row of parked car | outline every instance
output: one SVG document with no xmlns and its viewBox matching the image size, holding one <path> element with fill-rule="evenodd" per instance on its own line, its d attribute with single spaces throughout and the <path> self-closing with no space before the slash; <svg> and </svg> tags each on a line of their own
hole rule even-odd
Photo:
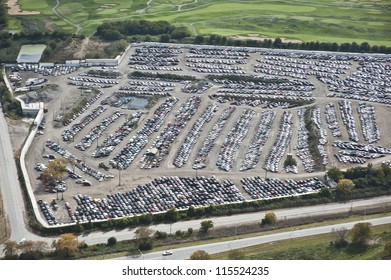
<svg viewBox="0 0 391 280">
<path fill-rule="evenodd" d="M 378 127 L 376 118 L 375 107 L 371 104 L 364 102 L 360 102 L 358 108 L 357 106 L 357 111 L 358 111 L 361 124 L 361 127 L 364 139 L 370 143 L 374 143 L 380 140 L 380 132 Z"/>
<path fill-rule="evenodd" d="M 124 193 L 107 194 L 107 198 L 94 199 L 89 196 L 80 194 L 73 196 L 78 205 L 74 213 L 76 221 L 92 221 L 151 213 L 166 211 L 172 208 L 182 209 L 186 209 L 191 206 L 196 207 L 228 203 L 239 202 L 245 199 L 231 180 L 225 180 L 221 183 L 214 177 L 208 178 L 200 176 L 196 178 L 192 177 L 175 177 L 158 177 L 151 182 L 144 185 L 139 185 L 135 188 Z"/>
<path fill-rule="evenodd" d="M 342 119 L 345 126 L 346 126 L 349 138 L 351 141 L 358 142 L 359 138 L 356 129 L 356 125 L 355 120 L 353 116 L 352 109 L 352 101 L 343 100 L 339 101 L 339 105 L 342 116 Z"/>
<path fill-rule="evenodd" d="M 198 64 L 211 64 L 218 65 L 222 64 L 227 65 L 234 65 L 238 64 L 238 65 L 247 63 L 246 60 L 242 59 L 231 59 L 211 58 L 196 58 L 192 56 L 186 56 L 186 61 L 187 63 Z"/>
<path fill-rule="evenodd" d="M 78 158 L 65 148 L 61 146 L 57 143 L 50 139 L 46 141 L 46 146 L 50 149 L 56 152 L 63 157 L 67 159 L 71 160 L 75 163 L 75 167 L 76 167 L 81 170 L 85 174 L 90 176 L 101 182 L 101 181 L 106 180 L 113 178 L 113 177 L 114 176 L 105 174 L 94 168 L 90 166 L 83 160 Z"/>
<path fill-rule="evenodd" d="M 370 101 L 391 105 L 391 98 L 390 91 L 391 79 L 389 73 L 391 68 L 386 58 L 377 58 L 368 56 L 370 57 L 363 57 L 358 70 L 342 80 L 327 78 L 320 78 L 321 81 L 327 85 L 330 92 L 329 96 L 344 98 L 355 99 L 363 101 Z"/>
<path fill-rule="evenodd" d="M 243 74 L 247 73 L 243 70 L 243 67 L 234 65 L 219 64 L 215 64 L 199 63 L 186 63 L 185 65 L 193 70 L 193 71 L 203 73 L 217 73 L 222 74 L 220 73 L 229 74 Z"/>
<path fill-rule="evenodd" d="M 71 76 L 67 78 L 72 81 L 83 82 L 97 84 L 105 84 L 114 85 L 119 83 L 118 80 L 114 79 L 105 79 L 92 77 L 78 76 Z"/>
<path fill-rule="evenodd" d="M 255 52 L 256 51 L 252 49 L 238 48 L 232 48 L 210 47 L 204 47 L 198 46 L 200 47 L 191 47 L 189 50 L 189 55 L 187 55 L 187 58 L 202 58 L 225 59 L 232 59 L 241 60 L 249 58 L 251 54 Z"/>
<path fill-rule="evenodd" d="M 158 131 L 163 123 L 163 121 L 167 114 L 171 112 L 173 107 L 179 100 L 178 98 L 174 97 L 170 97 L 165 100 L 155 111 L 153 116 L 147 120 L 143 126 L 129 141 L 125 147 L 121 150 L 119 154 L 114 157 L 109 163 L 113 168 L 122 169 L 127 169 L 130 165 L 141 151 L 148 143 L 148 137 L 153 133 Z"/>
<path fill-rule="evenodd" d="M 252 199 L 266 199 L 284 197 L 294 196 L 317 192 L 321 189 L 325 187 L 323 183 L 316 177 L 307 179 L 299 180 L 283 180 L 276 178 L 267 178 L 265 179 L 258 176 L 240 179 L 243 185 L 243 189 L 250 195 Z"/>
<path fill-rule="evenodd" d="M 187 100 L 179 109 L 176 113 L 173 121 L 167 124 L 160 134 L 151 145 L 151 149 L 158 149 L 159 153 L 157 155 L 156 153 L 150 154 L 147 150 L 146 152 L 141 160 L 141 169 L 149 169 L 153 167 L 159 167 L 161 161 L 169 154 L 171 145 L 176 139 L 179 134 L 182 130 L 187 124 L 197 111 L 200 105 L 201 101 L 201 97 L 197 96 L 190 96 Z"/>
<path fill-rule="evenodd" d="M 278 56 L 265 56 L 261 59 L 256 60 L 262 64 L 258 64 L 254 67 L 267 68 L 268 65 L 273 65 L 272 69 L 277 69 L 284 72 L 289 76 L 292 72 L 298 74 L 303 74 L 303 77 L 308 78 L 309 75 L 317 76 L 317 75 L 325 73 L 329 77 L 338 78 L 340 74 L 344 74 L 348 69 L 349 71 L 351 63 L 348 61 L 341 61 L 319 60 L 315 61 L 306 59 L 293 58 Z"/>
<path fill-rule="evenodd" d="M 286 109 L 287 108 L 292 108 L 297 106 L 297 103 L 286 101 L 280 101 L 266 100 L 271 97 L 263 96 L 258 96 L 254 98 L 254 96 L 246 94 L 240 94 L 214 93 L 209 95 L 209 98 L 223 104 L 228 103 L 234 106 L 246 106 L 266 108 L 278 108 L 278 107 Z M 296 101 L 295 97 L 290 98 L 292 101 Z M 287 99 L 286 97 L 283 99 Z"/>
<path fill-rule="evenodd" d="M 27 63 L 22 63 L 20 64 L 16 64 L 13 68 L 12 66 L 13 71 L 30 71 L 41 74 L 44 76 L 59 76 L 69 74 L 74 72 L 79 69 L 79 67 L 60 64 L 53 66 L 46 66 L 34 63 L 33 64 Z"/>
<path fill-rule="evenodd" d="M 118 145 L 131 133 L 133 129 L 138 123 L 143 113 L 141 112 L 135 112 L 130 117 L 125 120 L 120 127 L 116 129 L 114 133 L 107 136 L 104 140 L 102 144 L 92 154 L 93 158 L 105 157 L 109 156 L 114 149 Z"/>
<path fill-rule="evenodd" d="M 193 169 L 201 169 L 207 167 L 207 158 L 214 145 L 216 140 L 220 135 L 228 120 L 236 110 L 236 107 L 231 106 L 226 108 L 220 116 L 212 128 L 209 132 L 206 138 L 201 147 L 197 153 L 196 158 L 193 165 Z"/>
<path fill-rule="evenodd" d="M 353 150 L 362 151 L 367 151 L 371 153 L 387 154 L 391 154 L 391 149 L 389 148 L 384 147 L 376 145 L 368 144 L 362 144 L 353 142 L 337 140 L 332 145 L 341 149 Z"/>
<path fill-rule="evenodd" d="M 342 150 L 338 152 L 335 156 L 339 162 L 345 163 L 349 163 L 364 164 L 367 159 L 373 159 L 383 157 L 387 155 L 387 154 L 391 154 L 391 149 L 379 146 L 368 144 L 362 144 L 346 141 L 342 141 L 338 140 L 333 143 L 333 146 L 342 149 Z"/>
<path fill-rule="evenodd" d="M 72 127 L 68 128 L 65 129 L 61 134 L 63 141 L 73 141 L 74 137 L 85 127 L 93 121 L 101 114 L 105 111 L 106 111 L 106 108 L 102 106 L 98 106 L 92 110 L 89 114 L 84 117 L 76 124 L 72 125 Z"/>
<path fill-rule="evenodd" d="M 98 99 L 103 95 L 103 91 L 99 91 L 94 94 L 90 95 L 89 99 L 88 100 L 85 105 L 86 106 L 81 107 L 79 111 L 71 116 L 68 120 L 65 121 L 64 125 L 66 126 L 72 123 L 78 117 L 93 105 L 97 99 Z"/>
<path fill-rule="evenodd" d="M 49 225 L 57 225 L 58 223 L 55 216 L 53 212 L 50 208 L 49 204 L 47 202 L 40 199 L 40 200 L 37 201 L 39 208 L 45 219 Z"/>
<path fill-rule="evenodd" d="M 243 171 L 255 168 L 259 161 L 261 153 L 266 142 L 269 138 L 273 122 L 275 118 L 276 114 L 274 111 L 263 111 L 261 115 L 260 121 L 255 133 L 254 133 L 252 141 L 250 146 L 240 167 L 240 171 Z"/>
<path fill-rule="evenodd" d="M 307 128 L 306 127 L 305 118 L 305 114 L 306 108 L 302 108 L 298 110 L 298 135 L 296 147 L 296 154 L 298 157 L 302 162 L 305 171 L 308 172 L 314 172 L 315 170 L 315 162 L 309 149 L 309 132 Z"/>
<path fill-rule="evenodd" d="M 173 162 L 174 166 L 179 168 L 186 164 L 194 147 L 202 132 L 205 124 L 210 122 L 216 112 L 218 108 L 217 103 L 212 103 L 207 106 L 201 115 L 194 124 L 186 136 L 178 150 L 175 157 Z"/>
<path fill-rule="evenodd" d="M 196 94 L 200 94 L 213 87 L 213 83 L 203 80 L 199 80 L 201 81 L 188 81 L 184 83 L 186 84 L 182 87 L 182 91 L 185 93 Z"/>
<path fill-rule="evenodd" d="M 318 135 L 318 143 L 317 147 L 320 155 L 322 158 L 322 163 L 324 166 L 328 164 L 328 154 L 326 151 L 325 146 L 327 142 L 327 131 L 322 127 L 322 123 L 320 113 L 320 108 L 316 108 L 312 110 L 311 111 L 311 118 L 316 127 L 316 128 Z"/>
<path fill-rule="evenodd" d="M 161 66 L 157 66 L 139 65 L 132 65 L 131 68 L 137 70 L 155 71 L 183 71 L 183 69 L 179 67 Z"/>
<path fill-rule="evenodd" d="M 84 151 L 90 147 L 95 140 L 99 139 L 99 138 L 103 133 L 103 132 L 107 130 L 111 124 L 112 124 L 124 114 L 122 111 L 116 111 L 110 116 L 105 118 L 98 124 L 92 128 L 91 129 L 89 133 L 87 134 L 82 138 L 81 138 L 80 142 L 75 145 L 75 148 L 80 149 L 78 150 Z"/>
<path fill-rule="evenodd" d="M 131 80 L 129 81 L 128 82 L 129 86 L 124 86 L 119 89 L 124 90 L 130 90 L 141 91 L 145 91 L 149 92 L 150 91 L 154 92 L 171 91 L 175 88 L 176 84 L 177 83 L 169 82 L 148 81 Z"/>
<path fill-rule="evenodd" d="M 328 127 L 331 131 L 332 135 L 335 137 L 339 137 L 342 135 L 337 117 L 336 109 L 335 105 L 331 102 L 326 105 L 325 109 L 326 121 L 328 125 Z"/>
<path fill-rule="evenodd" d="M 274 144 L 270 150 L 263 167 L 265 170 L 273 172 L 279 172 L 279 165 L 282 158 L 291 140 L 292 134 L 292 117 L 293 117 L 292 113 L 288 111 L 284 111 L 280 122 L 279 131 L 274 143 Z"/>
<path fill-rule="evenodd" d="M 229 133 L 224 140 L 223 144 L 220 150 L 216 163 L 216 165 L 220 170 L 229 171 L 233 168 L 234 163 L 236 162 L 237 158 L 238 151 L 242 141 L 244 140 L 249 130 L 250 123 L 255 114 L 255 111 L 250 109 L 245 109 L 233 126 Z"/>
<path fill-rule="evenodd" d="M 136 48 L 134 52 L 129 59 L 128 64 L 133 66 L 138 65 L 150 67 L 165 67 L 178 65 L 180 61 L 178 55 L 184 51 L 180 48 L 168 48 L 148 46 L 143 46 L 145 47 Z"/>
<path fill-rule="evenodd" d="M 291 107 L 289 101 L 295 102 L 302 101 L 311 102 L 314 100 L 312 91 L 315 87 L 311 82 L 298 80 L 292 80 L 284 82 L 281 82 L 279 78 L 271 77 L 271 81 L 267 81 L 267 78 L 262 77 L 263 81 L 258 82 L 248 81 L 233 81 L 225 79 L 219 79 L 215 78 L 213 82 L 220 85 L 220 87 L 217 92 L 214 93 L 209 97 L 224 100 L 235 99 L 236 103 L 244 104 L 252 106 L 272 106 L 277 103 L 283 104 L 286 106 Z M 274 102 L 273 99 L 277 99 Z"/>
</svg>

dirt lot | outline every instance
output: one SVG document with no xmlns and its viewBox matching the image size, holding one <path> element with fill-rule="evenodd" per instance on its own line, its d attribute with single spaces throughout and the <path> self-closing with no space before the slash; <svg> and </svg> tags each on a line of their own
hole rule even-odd
<svg viewBox="0 0 391 280">
<path fill-rule="evenodd" d="M 216 90 L 215 86 L 202 94 L 202 101 L 199 109 L 182 131 L 171 147 L 169 155 L 162 163 L 160 167 L 146 170 L 140 168 L 139 162 L 145 150 L 140 153 L 129 168 L 120 172 L 114 168 L 107 171 L 98 168 L 98 164 L 102 161 L 106 164 L 125 147 L 128 141 L 139 130 L 134 130 L 119 144 L 108 158 L 95 159 L 90 155 L 106 136 L 113 133 L 126 118 L 121 118 L 108 128 L 99 140 L 93 142 L 92 146 L 82 153 L 73 146 L 104 118 L 108 117 L 116 110 L 124 111 L 127 116 L 136 111 L 106 106 L 107 110 L 99 116 L 96 120 L 89 124 L 75 137 L 73 142 L 63 142 L 61 134 L 65 127 L 57 128 L 53 127 L 53 120 L 57 115 L 72 110 L 88 93 L 84 92 L 76 87 L 68 85 L 68 77 L 84 73 L 90 69 L 80 69 L 75 73 L 53 77 L 48 77 L 48 84 L 55 84 L 59 88 L 49 90 L 45 93 L 52 97 L 48 103 L 49 109 L 45 116 L 46 124 L 42 135 L 37 135 L 27 155 L 29 172 L 37 200 L 41 199 L 49 202 L 54 198 L 59 199 L 60 207 L 56 215 L 58 219 L 65 222 L 69 220 L 64 209 L 65 202 L 69 202 L 74 210 L 76 206 L 73 196 L 77 194 L 87 194 L 94 198 L 102 198 L 109 194 L 130 190 L 138 185 L 147 183 L 159 176 L 209 176 L 216 175 L 220 180 L 231 179 L 242 192 L 245 197 L 250 198 L 243 190 L 240 182 L 241 178 L 251 176 L 264 176 L 265 172 L 262 167 L 277 135 L 282 114 L 285 109 L 276 108 L 276 115 L 270 135 L 264 147 L 259 162 L 255 168 L 244 172 L 239 171 L 240 165 L 251 143 L 253 134 L 259 121 L 261 112 L 266 109 L 258 107 L 238 106 L 234 114 L 228 121 L 208 157 L 208 168 L 195 171 L 192 167 L 196 153 L 205 140 L 208 133 L 222 112 L 229 104 L 218 104 L 219 109 L 210 122 L 204 126 L 202 135 L 198 139 L 189 160 L 185 166 L 180 169 L 173 166 L 173 159 L 183 140 L 206 106 L 212 102 L 207 95 Z M 48 160 L 43 158 L 44 154 L 56 154 L 44 145 L 49 138 L 55 141 L 79 158 L 83 158 L 86 163 L 106 174 L 111 174 L 115 177 L 109 181 L 100 182 L 76 170 L 81 175 L 92 182 L 92 187 L 83 187 L 70 178 L 65 178 L 68 188 L 64 195 L 46 192 L 37 178 L 39 174 L 34 168 L 38 162 L 47 164 Z M 255 110 L 256 114 L 251 121 L 249 133 L 240 146 L 237 159 L 231 172 L 220 171 L 216 166 L 217 157 L 225 138 L 240 115 L 246 108 Z M 381 139 L 378 145 L 391 148 L 391 136 L 389 128 L 391 117 L 391 107 L 375 103 L 378 124 L 380 131 Z M 127 65 L 128 57 L 135 50 L 131 49 L 118 69 L 124 75 L 117 85 L 103 90 L 104 94 L 86 111 L 67 127 L 76 123 L 98 106 L 102 100 L 128 82 L 126 75 L 131 71 Z M 324 111 L 327 103 L 332 102 L 338 107 L 338 99 L 326 98 L 327 87 L 311 76 L 310 80 L 318 87 L 314 92 L 316 99 L 315 104 L 321 109 L 322 127 L 327 127 Z M 280 162 L 280 172 L 276 174 L 268 173 L 268 176 L 293 179 L 307 177 L 319 176 L 323 173 L 304 173 L 302 164 L 293 151 L 294 156 L 299 164 L 299 174 L 285 173 Z M 183 84 L 177 83 L 172 95 L 181 98 L 165 119 L 165 123 L 172 122 L 178 109 L 190 95 L 182 92 Z M 22 142 L 22 137 L 28 129 L 24 122 L 9 124 L 15 149 L 19 147 Z M 351 166 L 338 163 L 333 155 L 337 150 L 330 145 L 335 140 L 328 129 L 328 143 L 326 147 L 329 154 L 329 166 L 337 166 L 343 168 Z M 291 149 L 296 145 L 297 137 L 297 108 L 291 108 L 294 122 Z M 155 108 L 165 100 L 160 98 L 154 108 L 141 110 L 145 113 L 138 124 L 140 128 L 153 113 Z M 183 74 L 190 74 L 201 78 L 206 75 L 191 71 L 181 59 L 179 66 L 184 69 Z M 363 139 L 356 109 L 359 101 L 353 101 L 353 114 L 358 125 L 357 130 L 361 140 Z M 341 140 L 348 140 L 346 128 L 343 124 L 339 111 L 338 113 L 342 135 Z M 253 71 L 256 55 L 252 55 L 244 67 Z M 158 132 L 154 132 L 149 138 L 147 149 L 161 132 L 162 127 Z M 183 58 L 187 53 L 186 49 L 179 57 Z M 358 65 L 354 64 L 350 71 L 354 71 Z M 379 164 L 384 159 L 373 161 Z"/>
</svg>

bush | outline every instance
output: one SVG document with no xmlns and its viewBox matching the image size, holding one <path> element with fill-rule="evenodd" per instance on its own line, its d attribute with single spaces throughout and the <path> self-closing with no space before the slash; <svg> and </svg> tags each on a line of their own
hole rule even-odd
<svg viewBox="0 0 391 280">
<path fill-rule="evenodd" d="M 117 239 L 114 237 L 110 237 L 107 242 L 107 245 L 110 246 L 115 246 L 117 243 Z"/>
<path fill-rule="evenodd" d="M 273 226 L 275 225 L 277 221 L 277 217 L 275 213 L 273 212 L 267 212 L 265 215 L 264 220 L 263 218 L 261 224 L 264 225 L 269 225 Z"/>
</svg>

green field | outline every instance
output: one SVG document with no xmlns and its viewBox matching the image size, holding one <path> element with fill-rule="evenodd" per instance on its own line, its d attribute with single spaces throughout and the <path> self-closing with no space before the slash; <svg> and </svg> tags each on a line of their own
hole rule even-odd
<svg viewBox="0 0 391 280">
<path fill-rule="evenodd" d="M 93 34 L 97 26 L 106 21 L 128 19 L 166 20 L 176 25 L 187 26 L 194 35 L 220 34 L 226 36 L 236 36 L 267 37 L 274 38 L 279 37 L 293 40 L 331 42 L 355 42 L 360 43 L 366 41 L 373 45 L 380 45 L 391 46 L 391 0 L 350 0 L 341 1 L 315 0 L 310 2 L 302 0 L 280 1 L 230 0 L 118 0 L 113 3 L 105 0 L 85 0 L 78 2 L 62 0 L 56 11 L 68 22 L 51 12 L 57 1 L 52 0 L 18 0 L 22 10 L 39 11 L 41 15 L 19 16 L 12 19 L 10 28 L 14 29 L 23 26 L 35 26 L 44 31 L 49 30 L 60 30 L 76 32 L 79 25 L 80 34 L 89 35 Z M 15 21 L 25 22 L 20 25 Z M 35 24 L 25 24 L 31 21 Z"/>
</svg>

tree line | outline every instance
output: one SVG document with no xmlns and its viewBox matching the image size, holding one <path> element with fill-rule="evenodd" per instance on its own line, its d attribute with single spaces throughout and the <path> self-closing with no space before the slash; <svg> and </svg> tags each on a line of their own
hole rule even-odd
<svg viewBox="0 0 391 280">
<path fill-rule="evenodd" d="M 335 167 L 332 168 L 327 171 L 327 176 L 332 180 L 338 184 L 335 192 L 337 200 L 344 200 L 357 198 L 363 195 L 374 196 L 383 191 L 390 192 L 391 190 L 391 168 L 385 164 L 383 164 L 379 167 L 375 168 L 370 162 L 366 167 L 355 167 L 347 169 L 345 172 Z"/>
<path fill-rule="evenodd" d="M 281 38 L 260 40 L 248 39 L 237 39 L 214 34 L 210 35 L 202 35 L 192 36 L 188 28 L 183 26 L 177 27 L 166 21 L 127 20 L 123 21 L 104 23 L 98 27 L 95 35 L 100 38 L 107 41 L 113 41 L 131 37 L 132 36 L 131 40 L 144 41 L 154 41 L 180 43 L 187 43 L 211 45 L 247 47 L 305 50 L 341 52 L 364 53 L 380 53 L 391 54 L 391 47 L 371 45 L 367 42 L 360 43 L 355 42 L 350 43 L 348 42 L 339 44 L 335 42 L 333 43 L 315 41 L 305 42 L 283 42 Z"/>
<path fill-rule="evenodd" d="M 191 35 L 189 31 L 186 27 L 177 27 L 173 25 L 166 21 L 161 20 L 161 21 L 132 20 L 131 20 L 122 21 L 108 22 L 104 23 L 97 28 L 96 35 L 104 40 L 113 41 L 117 40 L 122 39 L 128 36 L 139 35 L 167 35 L 171 38 L 176 39 L 181 39 L 187 37 Z"/>
</svg>

